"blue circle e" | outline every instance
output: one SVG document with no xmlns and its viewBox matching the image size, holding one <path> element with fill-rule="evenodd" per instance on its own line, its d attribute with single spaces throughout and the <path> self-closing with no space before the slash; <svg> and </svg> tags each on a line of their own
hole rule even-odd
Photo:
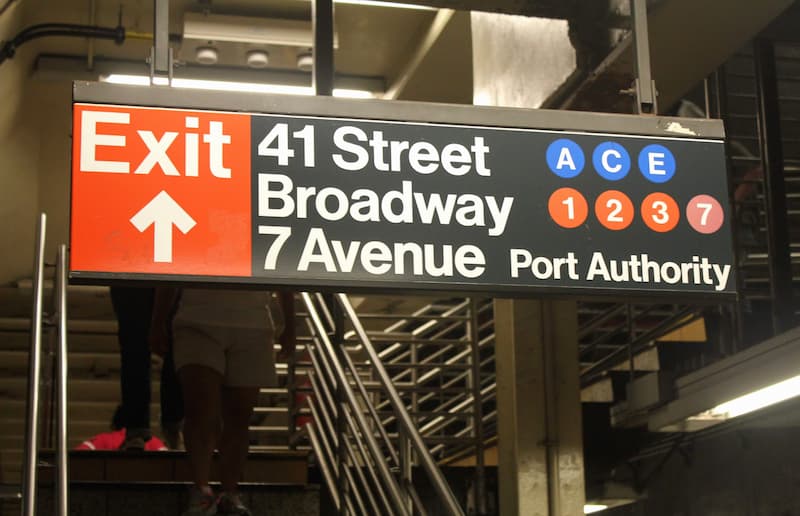
<svg viewBox="0 0 800 516">
<path fill-rule="evenodd" d="M 676 163 L 673 154 L 664 146 L 657 144 L 652 144 L 645 147 L 639 154 L 638 163 L 640 169 L 645 178 L 654 183 L 664 183 L 670 180 L 674 176 L 676 169 Z"/>
<path fill-rule="evenodd" d="M 631 166 L 631 162 L 629 154 L 623 146 L 614 142 L 603 142 L 594 149 L 593 156 L 593 166 L 600 176 L 608 180 L 615 181 L 622 179 L 628 174 Z"/>
<path fill-rule="evenodd" d="M 549 168 L 558 176 L 564 178 L 573 178 L 582 172 L 585 164 L 585 159 L 584 154 L 580 146 L 573 141 L 568 139 L 560 139 L 551 143 L 546 152 L 546 158 Z"/>
</svg>

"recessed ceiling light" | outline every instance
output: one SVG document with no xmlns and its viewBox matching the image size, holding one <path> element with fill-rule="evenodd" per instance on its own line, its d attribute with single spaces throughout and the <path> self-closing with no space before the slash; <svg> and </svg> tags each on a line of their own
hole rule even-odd
<svg viewBox="0 0 800 516">
<path fill-rule="evenodd" d="M 304 52 L 297 55 L 297 68 L 302 71 L 311 71 L 313 68 L 313 55 L 309 52 Z"/>
<path fill-rule="evenodd" d="M 269 56 L 268 52 L 261 50 L 252 50 L 247 52 L 246 57 L 246 62 L 249 67 L 254 68 L 263 68 L 267 66 L 269 62 Z"/>
<path fill-rule="evenodd" d="M 199 47 L 196 49 L 195 58 L 198 63 L 205 65 L 212 65 L 218 63 L 218 52 L 216 48 L 208 46 L 203 47 Z"/>
</svg>

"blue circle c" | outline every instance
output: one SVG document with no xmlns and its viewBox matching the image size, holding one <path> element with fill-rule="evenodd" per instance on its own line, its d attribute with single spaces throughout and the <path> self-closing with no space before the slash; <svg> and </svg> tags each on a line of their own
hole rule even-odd
<svg viewBox="0 0 800 516">
<path fill-rule="evenodd" d="M 603 142 L 596 147 L 593 153 L 593 166 L 600 176 L 611 181 L 616 181 L 625 177 L 630 170 L 631 164 L 630 156 L 623 146 L 615 142 Z"/>
<path fill-rule="evenodd" d="M 640 152 L 638 160 L 639 168 L 645 178 L 654 183 L 664 183 L 670 180 L 674 176 L 676 169 L 676 163 L 673 154 L 664 146 L 657 144 L 652 144 L 647 146 Z"/>
<path fill-rule="evenodd" d="M 584 154 L 580 146 L 573 141 L 568 139 L 560 139 L 551 143 L 548 147 L 546 153 L 546 158 L 549 168 L 558 176 L 564 178 L 572 178 L 581 173 L 585 165 L 585 159 Z"/>
</svg>

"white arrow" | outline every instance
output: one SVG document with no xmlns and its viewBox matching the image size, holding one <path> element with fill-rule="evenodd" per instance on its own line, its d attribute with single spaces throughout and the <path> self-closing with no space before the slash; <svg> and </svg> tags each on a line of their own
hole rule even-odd
<svg viewBox="0 0 800 516">
<path fill-rule="evenodd" d="M 163 263 L 171 263 L 173 255 L 172 250 L 173 237 L 172 225 L 176 227 L 184 234 L 188 233 L 196 224 L 195 220 L 170 196 L 163 190 L 129 220 L 140 232 L 144 232 L 149 226 L 154 225 L 154 262 Z"/>
</svg>

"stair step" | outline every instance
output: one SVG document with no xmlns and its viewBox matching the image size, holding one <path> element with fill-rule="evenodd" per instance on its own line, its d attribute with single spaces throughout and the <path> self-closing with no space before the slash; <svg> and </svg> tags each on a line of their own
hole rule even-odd
<svg viewBox="0 0 800 516">
<path fill-rule="evenodd" d="M 113 319 L 114 315 L 108 287 L 93 286 L 69 285 L 67 290 L 68 312 L 71 317 L 82 318 Z M 32 307 L 32 280 L 20 280 L 17 287 L 0 287 L 0 316 L 24 317 L 30 315 Z M 44 311 L 50 311 L 53 305 L 52 294 L 52 280 L 46 280 L 44 294 Z"/>
<path fill-rule="evenodd" d="M 83 420 L 101 420 L 110 421 L 114 411 L 118 404 L 118 400 L 112 401 L 77 401 L 69 403 L 68 410 L 68 417 L 70 421 Z M 7 418 L 14 419 L 24 419 L 26 416 L 26 402 L 23 400 L 18 400 L 4 399 L 0 398 L 0 415 Z M 159 413 L 159 407 L 157 403 L 151 403 L 151 421 L 158 421 Z"/>
<path fill-rule="evenodd" d="M 95 378 L 89 379 L 77 378 L 71 378 L 68 385 L 70 402 L 88 401 L 115 402 L 119 400 L 119 379 L 114 377 L 99 379 Z M 6 378 L 0 377 L 0 398 L 22 400 L 27 398 L 27 381 L 24 377 L 12 378 Z M 157 400 L 160 392 L 160 383 L 155 378 L 151 384 L 151 399 Z"/>
<path fill-rule="evenodd" d="M 67 328 L 69 333 L 112 334 L 116 334 L 117 330 L 117 324 L 116 320 L 112 319 L 105 320 L 101 319 L 79 319 L 70 317 L 68 321 Z M 31 325 L 31 321 L 30 317 L 0 317 L 0 330 L 5 331 L 22 332 L 26 332 L 30 331 Z"/>
<path fill-rule="evenodd" d="M 103 377 L 112 374 L 118 375 L 120 370 L 120 362 L 119 351 L 107 352 L 70 352 L 68 356 L 68 363 L 71 376 L 77 374 L 81 376 L 94 376 Z M 22 375 L 26 375 L 28 371 L 29 359 L 29 352 L 25 350 L 0 350 L 0 372 Z M 160 366 L 160 360 L 153 360 L 153 369 L 158 371 Z"/>
<path fill-rule="evenodd" d="M 134 482 L 141 483 L 172 482 L 189 482 L 192 478 L 190 467 L 185 452 L 179 451 L 145 452 L 89 451 L 71 451 L 69 455 L 69 467 L 72 482 Z M 308 453 L 304 451 L 295 451 L 286 450 L 279 452 L 249 452 L 242 483 L 286 484 L 303 485 L 308 482 Z M 40 455 L 40 462 L 52 464 L 54 459 L 52 452 L 42 451 Z M 216 453 L 212 465 L 211 479 L 219 478 L 218 461 L 219 457 Z M 44 480 L 53 474 L 52 468 L 41 468 L 41 476 Z"/>
<path fill-rule="evenodd" d="M 68 336 L 68 348 L 70 352 L 118 352 L 118 345 L 116 333 L 103 334 L 105 333 L 73 333 Z M 27 327 L 24 331 L 5 331 L 0 328 L 0 349 L 9 350 L 22 350 L 26 351 L 30 349 L 30 338 Z"/>
<path fill-rule="evenodd" d="M 103 483 L 99 484 L 78 484 L 70 488 L 70 514 L 82 516 L 173 516 L 182 513 L 188 502 L 188 484 L 180 483 L 156 484 L 142 484 L 122 483 L 112 484 Z M 256 485 L 242 484 L 240 492 L 243 501 L 256 515 L 266 515 L 317 516 L 321 513 L 320 500 L 320 488 L 316 485 L 271 485 L 260 484 Z M 52 487 L 42 487 L 37 513 L 42 514 L 54 514 L 52 492 Z"/>
<path fill-rule="evenodd" d="M 118 377 L 120 370 L 120 351 L 116 350 L 88 352 L 70 351 L 68 355 L 68 363 L 71 376 L 105 377 L 111 374 Z M 29 350 L 6 350 L 0 349 L 0 372 L 22 375 L 27 375 L 29 362 Z M 159 374 L 162 362 L 154 354 L 151 360 L 151 370 L 154 375 Z"/>
<path fill-rule="evenodd" d="M 78 444 L 84 440 L 95 435 L 109 430 L 110 419 L 96 419 L 88 420 L 68 421 L 68 432 L 71 440 Z M 0 419 L 0 435 L 24 435 L 25 429 L 25 419 L 4 418 Z"/>
</svg>

